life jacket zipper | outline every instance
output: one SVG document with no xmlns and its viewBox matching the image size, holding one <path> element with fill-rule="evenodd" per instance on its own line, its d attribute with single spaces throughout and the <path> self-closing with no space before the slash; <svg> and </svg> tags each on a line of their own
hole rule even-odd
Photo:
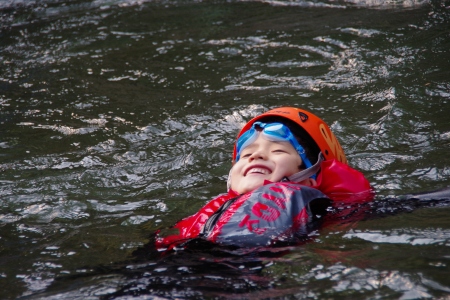
<svg viewBox="0 0 450 300">
<path fill-rule="evenodd" d="M 222 204 L 216 212 L 209 217 L 201 231 L 200 236 L 203 237 L 207 236 L 212 230 L 220 218 L 223 213 L 239 198 L 239 197 L 240 196 L 233 198 Z"/>
</svg>

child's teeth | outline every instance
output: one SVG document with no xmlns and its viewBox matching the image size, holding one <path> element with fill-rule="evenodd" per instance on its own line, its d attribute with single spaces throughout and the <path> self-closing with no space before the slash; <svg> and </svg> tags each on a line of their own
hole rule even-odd
<svg viewBox="0 0 450 300">
<path fill-rule="evenodd" d="M 254 168 L 252 169 L 251 169 L 249 173 L 257 173 L 268 174 L 268 170 L 261 168 Z"/>
</svg>

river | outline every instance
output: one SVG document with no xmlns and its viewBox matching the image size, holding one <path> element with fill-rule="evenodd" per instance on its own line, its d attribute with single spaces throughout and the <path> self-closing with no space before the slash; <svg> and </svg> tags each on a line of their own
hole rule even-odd
<svg viewBox="0 0 450 300">
<path fill-rule="evenodd" d="M 420 208 L 387 200 L 406 194 L 450 187 L 450 1 L 284 1 L 255 1 L 21 0 L 0 2 L 0 286 L 2 299 L 129 299 L 134 295 L 142 299 L 204 298 L 361 299 L 405 299 L 446 298 L 450 293 L 450 205 L 437 202 Z M 317 231 L 314 240 L 303 245 L 259 255 L 201 247 L 162 259 L 135 253 L 149 242 L 151 233 L 197 211 L 207 201 L 225 190 L 234 139 L 240 127 L 253 116 L 276 106 L 298 106 L 317 113 L 331 126 L 341 142 L 350 164 L 365 174 L 376 191 L 379 215 L 357 222 L 345 222 L 340 226 Z"/>
</svg>

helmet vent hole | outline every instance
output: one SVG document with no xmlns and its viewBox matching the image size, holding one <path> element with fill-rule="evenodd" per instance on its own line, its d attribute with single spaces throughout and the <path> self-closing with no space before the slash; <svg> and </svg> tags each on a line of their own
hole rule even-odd
<svg viewBox="0 0 450 300">
<path fill-rule="evenodd" d="M 299 117 L 302 122 L 306 122 L 308 119 L 308 115 L 302 112 L 298 112 Z"/>
<path fill-rule="evenodd" d="M 328 150 L 325 150 L 325 154 L 328 156 L 329 153 Z"/>
</svg>

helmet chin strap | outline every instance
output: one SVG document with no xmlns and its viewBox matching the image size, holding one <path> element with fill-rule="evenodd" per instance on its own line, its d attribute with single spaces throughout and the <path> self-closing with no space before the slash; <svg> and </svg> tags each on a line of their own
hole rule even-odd
<svg viewBox="0 0 450 300">
<path fill-rule="evenodd" d="M 314 176 L 314 179 L 318 171 L 320 170 L 321 164 L 324 160 L 322 153 L 319 153 L 318 159 L 316 163 L 312 166 L 311 167 L 304 170 L 298 172 L 288 177 L 284 177 L 281 181 L 301 182 L 302 181 L 309 178 Z"/>
<path fill-rule="evenodd" d="M 230 168 L 230 169 L 227 180 L 227 192 L 230 191 L 231 187 L 231 175 L 234 165 Z"/>
</svg>

